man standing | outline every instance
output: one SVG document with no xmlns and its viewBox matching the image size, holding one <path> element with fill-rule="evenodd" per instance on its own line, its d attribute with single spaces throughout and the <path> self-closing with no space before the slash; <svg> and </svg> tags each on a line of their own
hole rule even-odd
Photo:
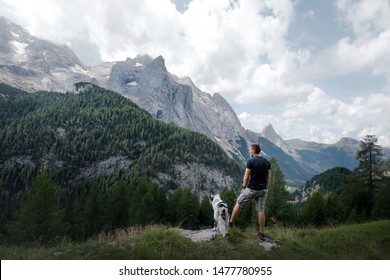
<svg viewBox="0 0 390 280">
<path fill-rule="evenodd" d="M 242 207 L 243 207 L 254 198 L 256 202 L 256 209 L 258 213 L 259 232 L 257 236 L 261 241 L 265 240 L 264 230 L 265 226 L 265 214 L 264 212 L 268 189 L 271 177 L 271 163 L 266 159 L 260 155 L 261 149 L 259 144 L 251 144 L 249 150 L 251 158 L 247 161 L 241 193 L 237 199 L 237 201 L 232 213 L 229 225 L 232 227 Z"/>
</svg>

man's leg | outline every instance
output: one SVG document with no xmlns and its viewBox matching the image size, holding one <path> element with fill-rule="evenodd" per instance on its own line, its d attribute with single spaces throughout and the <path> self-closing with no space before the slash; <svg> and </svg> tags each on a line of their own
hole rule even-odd
<svg viewBox="0 0 390 280">
<path fill-rule="evenodd" d="M 240 212 L 241 208 L 239 204 L 236 204 L 233 209 L 232 214 L 230 218 L 230 225 L 232 225 L 238 216 L 238 215 Z"/>
<path fill-rule="evenodd" d="M 262 212 L 258 212 L 258 216 L 259 230 L 260 233 L 264 233 L 265 223 L 265 214 L 263 210 Z"/>
<path fill-rule="evenodd" d="M 256 200 L 256 208 L 258 212 L 258 219 L 259 229 L 259 233 L 264 234 L 265 224 L 265 209 L 266 201 L 268 190 L 262 190 L 261 192 L 260 190 L 260 195 Z"/>
</svg>

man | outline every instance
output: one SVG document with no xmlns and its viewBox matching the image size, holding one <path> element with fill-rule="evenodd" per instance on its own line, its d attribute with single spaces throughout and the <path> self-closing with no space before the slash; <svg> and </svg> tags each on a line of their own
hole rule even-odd
<svg viewBox="0 0 390 280">
<path fill-rule="evenodd" d="M 249 150 L 251 158 L 247 161 L 245 173 L 243 179 L 243 183 L 241 193 L 237 199 L 237 201 L 232 213 L 229 225 L 232 227 L 242 207 L 243 207 L 254 198 L 256 202 L 256 209 L 258 213 L 259 232 L 257 236 L 261 241 L 265 240 L 264 230 L 265 226 L 265 215 L 264 211 L 267 194 L 271 176 L 271 163 L 266 159 L 260 155 L 261 149 L 259 144 L 251 144 Z"/>
</svg>

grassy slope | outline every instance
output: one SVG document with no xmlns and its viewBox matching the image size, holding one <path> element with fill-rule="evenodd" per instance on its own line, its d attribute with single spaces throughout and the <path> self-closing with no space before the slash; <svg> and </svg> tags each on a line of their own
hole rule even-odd
<svg viewBox="0 0 390 280">
<path fill-rule="evenodd" d="M 365 259 L 390 259 L 390 220 L 353 225 L 346 225 L 339 227 L 319 229 L 275 228 L 268 229 L 268 233 L 281 247 L 268 253 L 260 247 L 255 236 L 256 231 L 253 227 L 245 230 L 233 229 L 226 238 L 219 237 L 209 242 L 194 244 L 184 237 L 175 229 L 162 226 L 154 226 L 144 229 L 132 229 L 126 232 L 121 230 L 110 236 L 105 235 L 79 244 L 64 242 L 54 247 L 42 247 L 38 246 L 22 247 L 0 245 L 0 259 L 114 259 L 248 259 L 297 260 L 307 259 L 312 260 L 342 259 L 346 260 Z"/>
</svg>

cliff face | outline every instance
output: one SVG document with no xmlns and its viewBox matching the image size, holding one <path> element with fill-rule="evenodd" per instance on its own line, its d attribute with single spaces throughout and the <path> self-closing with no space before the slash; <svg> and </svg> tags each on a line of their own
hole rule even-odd
<svg viewBox="0 0 390 280">
<path fill-rule="evenodd" d="M 157 118 L 168 123 L 173 123 L 181 127 L 200 132 L 206 135 L 214 141 L 218 142 L 229 155 L 231 157 L 244 161 L 245 157 L 239 150 L 246 150 L 246 146 L 248 135 L 239 120 L 234 111 L 225 99 L 218 93 L 211 95 L 202 91 L 194 85 L 189 77 L 179 78 L 169 73 L 166 69 L 164 59 L 160 56 L 155 59 L 145 56 L 138 56 L 134 59 L 128 59 L 123 62 L 119 62 L 113 66 L 109 78 L 106 83 L 107 88 L 114 90 L 126 96 Z M 256 137 L 250 137 L 253 143 L 256 141 Z M 105 81 L 99 81 L 101 85 Z"/>
</svg>

